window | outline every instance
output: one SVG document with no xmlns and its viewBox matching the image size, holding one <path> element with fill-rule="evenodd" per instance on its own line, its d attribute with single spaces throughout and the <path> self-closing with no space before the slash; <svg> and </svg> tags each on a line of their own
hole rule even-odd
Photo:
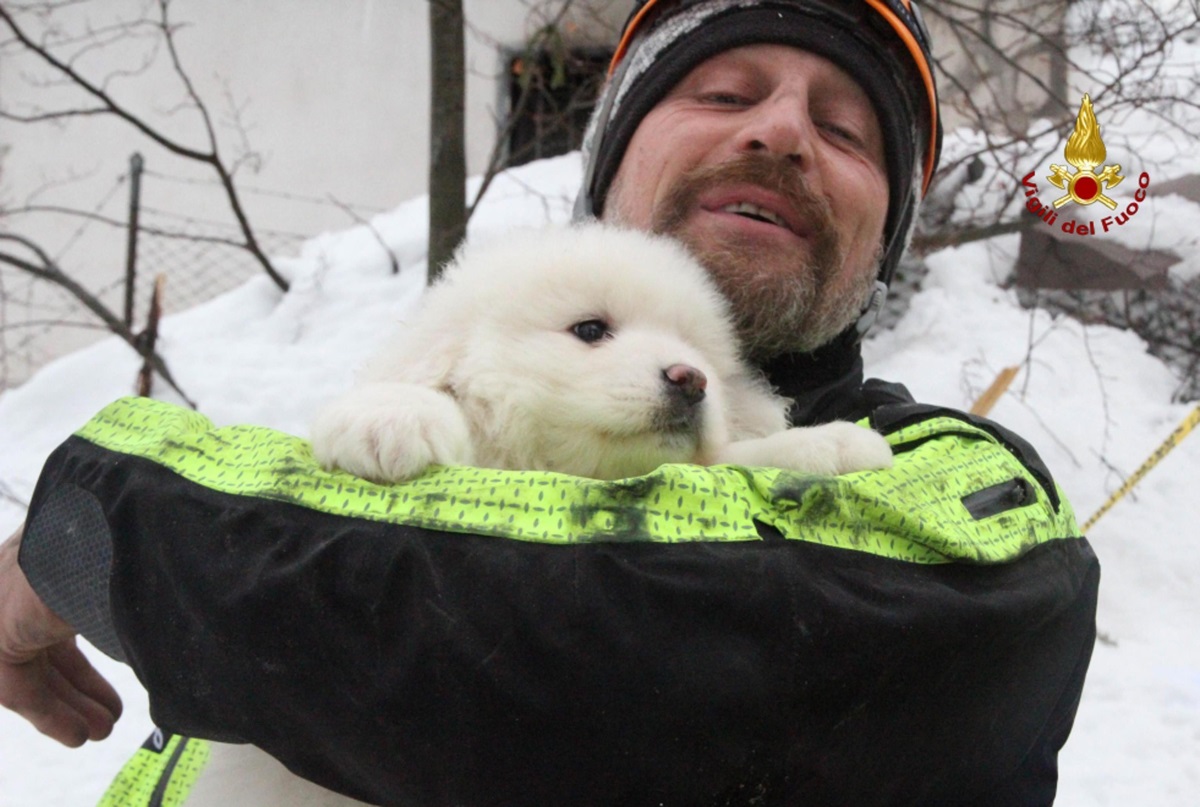
<svg viewBox="0 0 1200 807">
<path fill-rule="evenodd" d="M 507 101 L 510 112 L 514 117 L 507 138 L 507 166 L 516 166 L 535 160 L 564 154 L 580 147 L 589 117 L 605 78 L 612 50 L 600 47 L 513 52 L 508 59 Z"/>
</svg>

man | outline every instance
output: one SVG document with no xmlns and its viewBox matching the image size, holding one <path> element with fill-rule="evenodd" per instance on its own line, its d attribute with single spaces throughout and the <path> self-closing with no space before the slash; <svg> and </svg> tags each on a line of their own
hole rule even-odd
<svg viewBox="0 0 1200 807">
<path fill-rule="evenodd" d="M 1020 476 L 962 499 L 966 530 L 997 516 L 1030 518 L 1032 536 L 1000 561 L 916 562 L 887 548 L 865 549 L 851 528 L 845 541 L 788 540 L 767 520 L 755 522 L 761 541 L 675 545 L 651 541 L 548 546 L 406 526 L 377 541 L 376 528 L 266 500 L 233 515 L 170 498 L 171 519 L 139 500 L 116 507 L 68 470 L 36 498 L 21 561 L 37 591 L 101 647 L 133 664 L 150 692 L 154 717 L 174 731 L 259 745 L 309 779 L 380 804 L 1047 804 L 1055 797 L 1057 754 L 1071 728 L 1093 642 L 1098 565 L 1032 448 L 996 425 L 912 402 L 901 386 L 863 380 L 858 343 L 880 304 L 936 163 L 941 132 L 925 34 L 909 0 L 642 0 L 633 10 L 588 135 L 579 213 L 675 235 L 696 253 L 731 300 L 750 355 L 795 403 L 796 425 L 869 416 L 880 431 L 914 435 L 897 452 L 942 440 L 935 421 L 976 441 L 946 443 L 951 465 L 979 445 L 1000 445 Z M 69 644 L 74 631 L 29 589 L 11 541 L 0 553 L 0 696 L 45 732 L 69 744 L 104 737 L 119 713 L 119 700 Z M 64 576 L 60 554 L 73 546 L 55 520 L 103 537 L 113 565 L 75 558 Z M 960 535 L 916 512 L 925 545 L 957 545 Z M 808 501 L 800 488 L 761 493 L 782 503 Z M 912 479 L 897 508 L 913 507 L 924 482 Z M 179 534 L 159 541 L 160 523 Z"/>
</svg>

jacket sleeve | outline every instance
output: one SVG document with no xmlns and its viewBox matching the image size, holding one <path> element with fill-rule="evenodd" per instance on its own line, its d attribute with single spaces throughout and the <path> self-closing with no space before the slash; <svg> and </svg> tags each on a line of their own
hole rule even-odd
<svg viewBox="0 0 1200 807">
<path fill-rule="evenodd" d="M 497 492 L 480 479 L 421 499 L 414 518 L 383 518 L 407 491 L 334 513 L 355 492 L 326 477 L 300 492 L 295 461 L 268 471 L 284 480 L 252 495 L 207 483 L 198 466 L 234 479 L 243 446 L 225 436 L 201 445 L 173 436 L 137 454 L 90 435 L 72 437 L 49 460 L 35 495 L 21 562 L 43 596 L 85 603 L 67 611 L 98 645 L 129 662 L 147 688 L 155 721 L 174 733 L 259 745 L 305 778 L 377 804 L 1038 804 L 1053 801 L 1057 753 L 1071 727 L 1093 642 L 1098 566 L 1087 542 L 1052 518 L 1050 528 L 1064 531 L 1013 551 L 1002 562 L 924 557 L 893 535 L 877 542 L 869 524 L 841 510 L 842 484 L 733 470 L 649 476 L 554 506 L 556 480 L 549 475 L 516 475 L 517 485 Z M 826 542 L 820 524 L 840 524 L 842 539 Z M 928 453 L 931 440 L 913 438 L 910 451 Z M 187 471 L 160 455 L 189 456 Z M 1050 507 L 1042 495 L 1018 509 Z M 946 529 L 911 523 L 910 534 Z"/>
</svg>

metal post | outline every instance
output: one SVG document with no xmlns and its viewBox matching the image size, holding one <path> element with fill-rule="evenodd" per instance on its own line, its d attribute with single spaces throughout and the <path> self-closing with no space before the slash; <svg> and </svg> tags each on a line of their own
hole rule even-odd
<svg viewBox="0 0 1200 807">
<path fill-rule="evenodd" d="M 141 177 L 144 164 L 142 156 L 135 152 L 130 159 L 130 206 L 127 235 L 124 322 L 127 327 L 132 328 L 133 324 L 134 303 L 136 282 L 136 258 L 137 248 Z"/>
</svg>

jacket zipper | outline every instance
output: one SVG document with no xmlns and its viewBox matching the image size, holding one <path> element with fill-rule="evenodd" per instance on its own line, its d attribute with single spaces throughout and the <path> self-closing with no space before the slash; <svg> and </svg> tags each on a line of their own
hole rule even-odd
<svg viewBox="0 0 1200 807">
<path fill-rule="evenodd" d="M 963 497 L 961 501 L 973 518 L 979 520 L 1032 504 L 1036 501 L 1036 493 L 1032 484 L 1023 478 L 1014 478 L 1005 482 L 990 486 Z"/>
</svg>

